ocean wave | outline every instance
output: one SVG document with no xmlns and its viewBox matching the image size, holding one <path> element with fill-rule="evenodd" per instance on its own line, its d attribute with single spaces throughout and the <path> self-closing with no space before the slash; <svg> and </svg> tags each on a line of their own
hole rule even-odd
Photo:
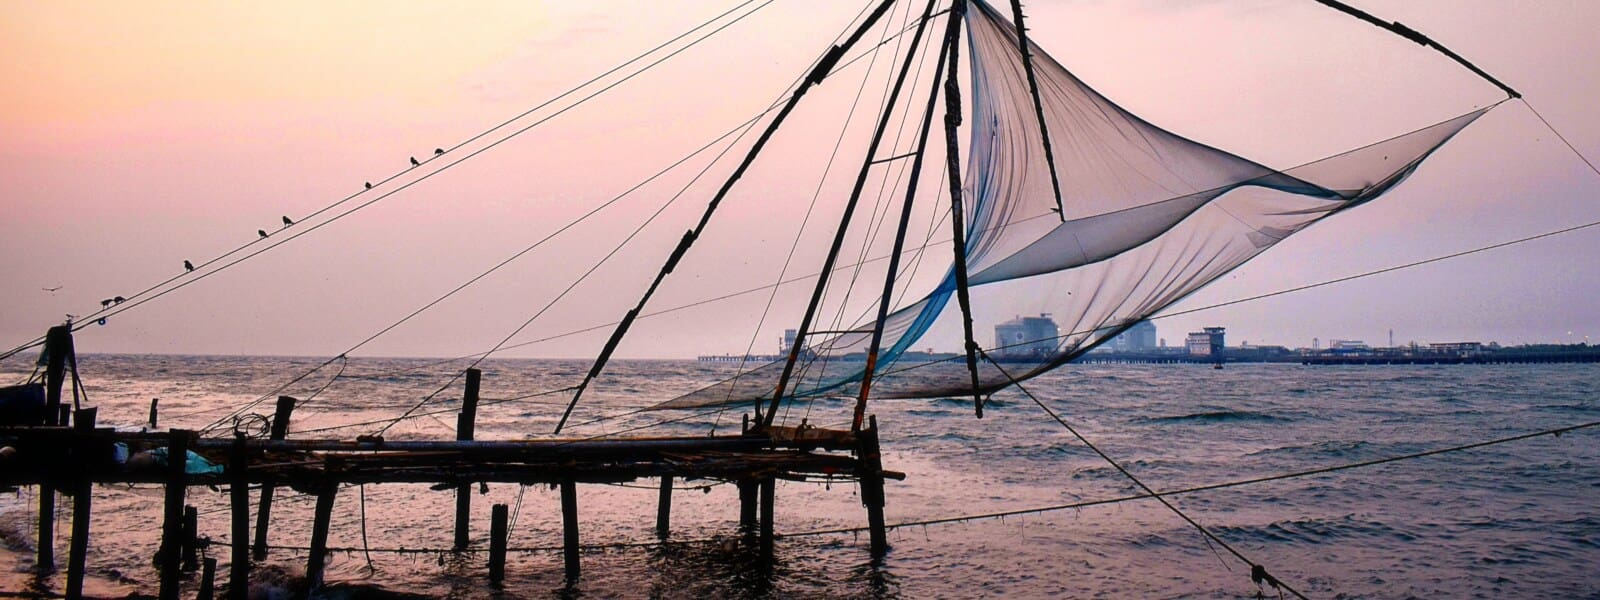
<svg viewBox="0 0 1600 600">
<path fill-rule="evenodd" d="M 1131 420 L 1137 423 L 1161 424 L 1184 423 L 1221 423 L 1244 422 L 1288 422 L 1293 419 L 1260 412 L 1240 410 L 1216 410 L 1171 416 L 1142 417 Z"/>
</svg>

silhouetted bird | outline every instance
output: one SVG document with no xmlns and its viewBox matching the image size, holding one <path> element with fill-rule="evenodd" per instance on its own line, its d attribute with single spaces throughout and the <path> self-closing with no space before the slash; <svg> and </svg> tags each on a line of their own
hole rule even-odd
<svg viewBox="0 0 1600 600">
<path fill-rule="evenodd" d="M 434 152 L 436 156 L 444 154 L 445 151 L 441 148 L 436 148 Z"/>
<path fill-rule="evenodd" d="M 284 226 L 289 226 L 294 224 L 293 220 L 286 216 L 282 216 L 282 221 Z"/>
<path fill-rule="evenodd" d="M 107 308 L 113 303 L 113 299 L 105 299 L 101 301 L 102 308 Z"/>
<path fill-rule="evenodd" d="M 258 230 L 258 235 L 263 239 L 268 237 L 268 233 L 263 230 Z"/>
<path fill-rule="evenodd" d="M 414 157 L 410 157 L 410 162 L 412 166 L 419 166 L 420 162 Z"/>
<path fill-rule="evenodd" d="M 373 184 L 369 183 L 371 182 L 366 182 L 365 185 L 365 189 L 369 190 L 373 188 Z"/>
<path fill-rule="evenodd" d="M 41 288 L 42 291 L 50 292 L 54 292 L 59 290 L 63 288 L 63 286 L 56 286 L 52 287 Z"/>
<path fill-rule="evenodd" d="M 125 302 L 127 299 L 121 296 L 117 296 L 112 299 L 114 304 L 119 304 Z"/>
<path fill-rule="evenodd" d="M 191 272 L 195 270 L 195 267 L 190 261 L 186 260 L 183 263 L 186 270 Z"/>
</svg>

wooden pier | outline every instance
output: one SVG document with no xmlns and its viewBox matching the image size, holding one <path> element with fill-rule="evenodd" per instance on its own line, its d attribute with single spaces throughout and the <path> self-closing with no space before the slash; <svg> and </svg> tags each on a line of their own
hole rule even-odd
<svg viewBox="0 0 1600 600">
<path fill-rule="evenodd" d="M 42 424 L 0 426 L 0 487 L 32 485 L 40 489 L 39 566 L 51 570 L 55 494 L 74 496 L 65 597 L 82 598 L 93 484 L 164 485 L 162 535 L 150 577 L 160 581 L 160 598 L 177 598 L 180 580 L 198 567 L 196 547 L 202 544 L 192 508 L 185 505 L 186 489 L 195 486 L 227 487 L 230 497 L 228 598 L 245 598 L 253 560 L 265 559 L 270 548 L 273 492 L 285 486 L 316 498 L 305 576 L 312 590 L 321 584 L 328 552 L 329 525 L 341 486 L 375 483 L 420 483 L 457 496 L 454 550 L 469 550 L 470 489 L 480 483 L 543 484 L 560 488 L 565 576 L 575 582 L 581 571 L 577 486 L 655 479 L 661 482 L 654 527 L 663 540 L 670 534 L 673 482 L 701 480 L 732 483 L 739 489 L 739 528 L 759 551 L 759 564 L 770 565 L 774 547 L 775 480 L 858 481 L 871 533 L 870 553 L 880 558 L 887 549 L 883 518 L 884 480 L 905 478 L 881 466 L 876 422 L 858 432 L 802 427 L 746 427 L 737 435 L 712 436 L 471 440 L 480 374 L 470 370 L 456 440 L 390 441 L 369 436 L 352 440 L 291 438 L 287 430 L 296 399 L 282 396 L 265 437 L 202 438 L 192 431 L 124 432 L 97 426 L 95 408 L 79 408 L 67 420 L 48 409 Z M 505 578 L 506 508 L 497 504 L 493 511 L 486 579 L 497 586 Z M 65 369 L 47 369 L 47 405 L 59 405 Z M 199 596 L 212 597 L 216 561 L 207 557 Z M 220 473 L 190 473 L 190 455 L 223 467 Z M 259 502 L 252 507 L 249 490 L 260 488 Z M 129 455 L 159 458 L 153 461 L 128 461 Z"/>
</svg>

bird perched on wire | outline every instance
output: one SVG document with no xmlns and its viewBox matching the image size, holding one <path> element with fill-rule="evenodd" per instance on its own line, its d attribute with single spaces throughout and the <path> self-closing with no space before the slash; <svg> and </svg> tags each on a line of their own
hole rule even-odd
<svg viewBox="0 0 1600 600">
<path fill-rule="evenodd" d="M 195 270 L 195 266 L 188 260 L 184 260 L 183 265 L 187 272 L 191 272 Z"/>
<path fill-rule="evenodd" d="M 264 230 L 258 230 L 258 235 L 263 239 L 268 237 L 268 233 Z"/>
<path fill-rule="evenodd" d="M 414 157 L 410 157 L 410 162 L 413 167 L 421 165 L 420 164 L 420 162 Z"/>
<path fill-rule="evenodd" d="M 102 308 L 106 308 L 112 305 L 114 299 L 103 299 L 101 303 Z"/>
<path fill-rule="evenodd" d="M 436 148 L 434 152 L 435 156 L 441 155 L 445 153 L 445 152 L 446 151 L 441 148 Z"/>
<path fill-rule="evenodd" d="M 296 224 L 293 220 L 287 216 L 282 216 L 281 218 L 284 226 L 290 226 Z"/>
<path fill-rule="evenodd" d="M 369 183 L 371 182 L 366 182 L 365 185 L 365 189 L 369 190 L 373 188 L 373 184 Z"/>
<path fill-rule="evenodd" d="M 127 300 L 125 297 L 119 296 L 115 296 L 112 300 L 113 304 L 121 304 Z"/>
</svg>

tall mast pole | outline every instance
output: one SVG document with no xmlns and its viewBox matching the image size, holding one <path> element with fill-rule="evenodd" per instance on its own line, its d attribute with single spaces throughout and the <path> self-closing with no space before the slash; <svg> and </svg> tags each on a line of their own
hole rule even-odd
<svg viewBox="0 0 1600 600">
<path fill-rule="evenodd" d="M 791 348 L 771 400 L 770 406 L 763 416 L 761 409 L 761 398 L 756 401 L 757 416 L 763 418 L 762 426 L 770 426 L 787 389 L 802 348 L 806 347 L 806 340 L 826 286 L 839 254 L 851 220 L 877 152 L 911 65 L 937 0 L 929 0 L 912 39 L 905 60 L 893 86 L 877 127 L 875 131 L 829 252 L 822 268 L 807 309 L 797 332 L 796 343 Z"/>
<path fill-rule="evenodd" d="M 963 320 L 966 362 L 971 381 L 976 418 L 983 418 L 983 405 L 976 355 L 980 350 L 975 340 L 968 285 L 966 233 L 958 140 L 958 128 L 962 121 L 961 95 L 958 80 L 959 46 L 960 28 L 956 27 L 947 34 L 950 53 L 944 85 L 946 102 L 945 131 L 948 177 L 950 192 L 954 258 L 953 266 L 957 297 Z M 953 18 L 965 18 L 966 0 L 954 0 L 952 7 Z"/>
<path fill-rule="evenodd" d="M 959 17 L 953 10 L 948 21 L 938 60 L 934 69 L 925 112 L 922 122 L 893 247 L 890 253 L 883 291 L 870 343 L 867 349 L 867 358 L 852 422 L 852 431 L 860 432 L 865 416 L 865 410 L 876 369 L 885 324 L 892 302 L 899 265 L 921 172 L 926 148 L 941 84 L 941 78 L 947 59 L 951 52 L 952 39 L 959 27 Z"/>
<path fill-rule="evenodd" d="M 695 228 L 686 232 L 636 306 L 627 312 L 587 374 L 579 385 L 553 432 L 560 433 L 577 403 L 593 379 L 598 376 L 633 322 L 642 311 L 666 276 L 673 271 L 681 259 L 703 232 L 720 203 L 753 162 L 776 131 L 810 88 L 822 82 L 847 51 L 879 20 L 895 0 L 884 0 L 846 40 L 828 50 L 805 78 L 747 153 L 743 160 L 711 200 Z"/>
<path fill-rule="evenodd" d="M 1012 0 L 1013 18 L 1023 65 L 1040 131 L 1045 158 L 1051 178 L 1052 188 L 1057 205 L 1056 210 L 1060 219 L 1065 223 L 1065 215 L 1060 183 L 1056 169 L 1050 137 L 1039 93 L 1022 11 L 1021 0 Z"/>
</svg>

